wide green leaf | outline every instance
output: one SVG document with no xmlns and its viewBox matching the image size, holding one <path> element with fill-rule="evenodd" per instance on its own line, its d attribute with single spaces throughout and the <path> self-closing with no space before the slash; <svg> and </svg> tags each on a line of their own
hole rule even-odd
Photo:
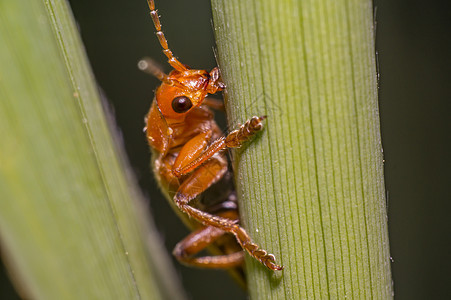
<svg viewBox="0 0 451 300">
<path fill-rule="evenodd" d="M 146 207 L 135 183 L 128 173 L 126 163 L 121 157 L 121 150 L 110 131 L 99 97 L 98 89 L 94 81 L 70 11 L 65 1 L 17 1 L 0 1 L 0 235 L 5 260 L 22 295 L 35 299 L 179 299 L 183 297 L 169 261 L 151 225 Z"/>
<path fill-rule="evenodd" d="M 392 297 L 386 206 L 378 110 L 372 2 L 368 0 L 336 1 L 319 0 L 269 1 L 212 0 L 219 64 L 227 89 L 226 96 L 229 125 L 233 127 L 254 115 L 268 115 L 266 127 L 262 134 L 234 154 L 234 163 L 243 224 L 257 243 L 270 252 L 286 267 L 282 272 L 271 272 L 252 259 L 246 260 L 251 299 L 388 299 Z"/>
</svg>

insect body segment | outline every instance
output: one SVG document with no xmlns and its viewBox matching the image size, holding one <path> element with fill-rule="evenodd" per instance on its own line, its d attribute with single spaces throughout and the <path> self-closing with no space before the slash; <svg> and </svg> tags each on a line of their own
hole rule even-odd
<svg viewBox="0 0 451 300">
<path fill-rule="evenodd" d="M 216 123 L 212 112 L 208 106 L 219 109 L 218 101 L 207 98 L 208 94 L 213 94 L 224 89 L 225 85 L 219 79 L 219 69 L 215 68 L 209 73 L 204 70 L 191 69 L 181 63 L 173 54 L 161 29 L 160 21 L 153 0 L 148 0 L 151 16 L 157 31 L 157 36 L 169 63 L 174 69 L 167 75 L 148 58 L 139 62 L 140 69 L 157 77 L 163 83 L 156 89 L 155 98 L 146 119 L 146 129 L 148 141 L 153 151 L 153 159 L 154 171 L 159 180 L 161 186 L 172 198 L 172 206 L 187 215 L 183 216 L 195 231 L 175 247 L 174 254 L 180 262 L 192 265 L 209 268 L 228 268 L 241 265 L 243 261 L 243 253 L 240 248 L 245 250 L 264 265 L 273 270 L 280 270 L 284 268 L 276 264 L 274 256 L 259 248 L 239 224 L 238 210 L 231 194 L 223 201 L 213 206 L 204 203 L 198 204 L 193 201 L 213 184 L 222 179 L 228 173 L 228 163 L 223 150 L 239 147 L 263 128 L 263 121 L 266 117 L 253 117 L 237 129 L 224 136 Z M 194 256 L 212 243 L 219 245 L 221 255 L 201 257 Z M 230 239 L 233 235 L 238 244 Z M 190 221 L 186 216 L 191 217 Z"/>
</svg>

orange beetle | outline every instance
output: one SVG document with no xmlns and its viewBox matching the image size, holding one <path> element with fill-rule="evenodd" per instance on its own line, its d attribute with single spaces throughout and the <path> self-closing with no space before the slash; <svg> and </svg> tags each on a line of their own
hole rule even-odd
<svg viewBox="0 0 451 300">
<path fill-rule="evenodd" d="M 146 119 L 146 130 L 148 141 L 153 151 L 153 168 L 161 187 L 172 198 L 171 204 L 186 222 L 195 231 L 175 246 L 174 254 L 179 261 L 189 265 L 208 268 L 229 268 L 242 265 L 244 255 L 244 250 L 271 270 L 280 270 L 284 268 L 275 263 L 275 256 L 258 247 L 240 225 L 234 193 L 228 193 L 226 199 L 213 206 L 206 206 L 201 203 L 193 204 L 195 198 L 224 177 L 228 169 L 228 163 L 223 150 L 240 146 L 263 127 L 262 121 L 265 117 L 253 117 L 238 129 L 224 136 L 215 121 L 211 108 L 222 107 L 218 100 L 207 98 L 208 94 L 213 94 L 224 89 L 225 85 L 220 80 L 219 68 L 215 68 L 210 72 L 191 69 L 179 61 L 168 47 L 153 0 L 147 0 L 157 36 L 169 63 L 174 69 L 167 75 L 149 59 L 144 59 L 139 62 L 140 69 L 157 77 L 163 83 L 156 89 L 155 98 Z M 219 245 L 221 255 L 198 257 L 194 256 L 212 243 Z M 230 232 L 238 243 L 226 241 L 230 236 Z"/>
</svg>

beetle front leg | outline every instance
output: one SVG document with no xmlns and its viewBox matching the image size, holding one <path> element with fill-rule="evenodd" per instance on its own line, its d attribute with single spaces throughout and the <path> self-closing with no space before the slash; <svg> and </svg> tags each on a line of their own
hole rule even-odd
<svg viewBox="0 0 451 300">
<path fill-rule="evenodd" d="M 188 163 L 182 166 L 174 166 L 173 173 L 175 176 L 179 177 L 189 173 L 201 165 L 209 159 L 214 155 L 224 149 L 229 148 L 235 148 L 239 147 L 248 140 L 259 131 L 264 127 L 262 121 L 267 117 L 265 116 L 257 117 L 255 116 L 250 119 L 238 129 L 231 132 L 226 136 L 220 138 L 216 140 L 194 159 L 193 159 Z"/>
<path fill-rule="evenodd" d="M 225 111 L 224 103 L 223 100 L 218 99 L 211 97 L 207 97 L 203 100 L 202 104 L 207 106 L 215 110 L 221 111 Z"/>
</svg>

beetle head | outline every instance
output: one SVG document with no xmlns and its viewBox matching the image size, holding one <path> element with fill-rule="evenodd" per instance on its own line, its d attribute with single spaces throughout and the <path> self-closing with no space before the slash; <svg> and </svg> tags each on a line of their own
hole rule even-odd
<svg viewBox="0 0 451 300">
<path fill-rule="evenodd" d="M 157 103 L 160 111 L 165 118 L 177 120 L 183 118 L 192 109 L 201 105 L 207 94 L 213 94 L 225 88 L 225 86 L 219 79 L 219 72 L 218 68 L 214 68 L 210 73 L 204 70 L 195 70 L 189 69 L 182 71 L 173 70 L 165 79 L 157 89 L 155 94 Z"/>
</svg>

